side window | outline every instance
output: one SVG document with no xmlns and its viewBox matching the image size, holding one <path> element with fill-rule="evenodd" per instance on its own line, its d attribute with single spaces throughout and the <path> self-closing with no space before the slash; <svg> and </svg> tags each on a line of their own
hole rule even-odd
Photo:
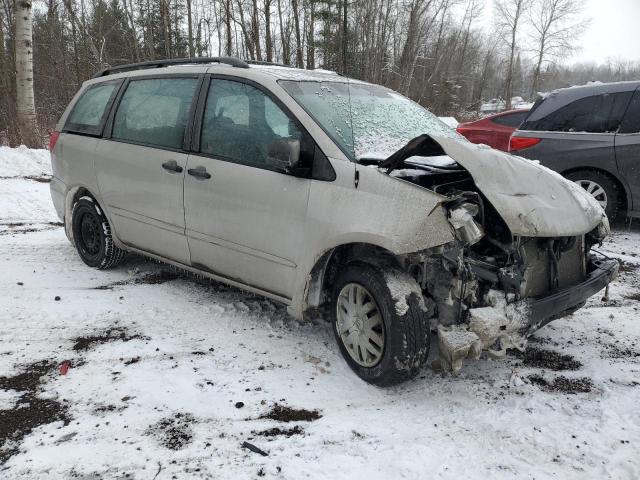
<svg viewBox="0 0 640 480">
<path fill-rule="evenodd" d="M 64 129 L 70 131 L 94 134 L 100 134 L 106 118 L 108 111 L 107 107 L 114 98 L 121 81 L 119 81 L 89 86 L 78 100 L 74 106 L 68 118 Z"/>
<path fill-rule="evenodd" d="M 277 149 L 277 141 L 288 140 L 303 140 L 302 132 L 278 106 L 268 96 L 258 89 L 248 84 L 229 80 L 213 79 L 209 88 L 202 125 L 201 140 L 201 152 L 242 164 L 282 172 L 287 165 L 270 153 Z"/>
<path fill-rule="evenodd" d="M 604 94 L 587 97 L 577 100 L 536 121 L 527 122 L 522 128 L 528 130 L 570 132 L 605 133 L 616 132 L 629 102 L 631 92 L 618 92 L 620 93 Z"/>
<path fill-rule="evenodd" d="M 491 122 L 507 127 L 518 128 L 527 116 L 528 112 L 526 110 L 521 112 L 517 112 L 496 117 Z"/>
<path fill-rule="evenodd" d="M 619 132 L 623 134 L 640 133 L 640 89 L 635 92 L 620 127 Z"/>
<path fill-rule="evenodd" d="M 121 100 L 115 115 L 112 134 L 113 139 L 148 145 L 178 149 L 182 148 L 184 135 L 195 90 L 198 82 L 198 78 L 158 78 L 135 80 L 130 82 Z"/>
</svg>

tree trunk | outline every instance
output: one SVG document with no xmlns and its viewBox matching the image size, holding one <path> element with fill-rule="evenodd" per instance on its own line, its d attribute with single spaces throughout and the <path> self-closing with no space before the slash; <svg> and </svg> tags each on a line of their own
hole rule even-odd
<svg viewBox="0 0 640 480">
<path fill-rule="evenodd" d="M 195 56 L 195 52 L 194 47 L 193 38 L 192 15 L 191 0 L 186 0 L 187 10 L 188 37 L 188 43 L 189 57 L 191 58 Z"/>
<path fill-rule="evenodd" d="M 273 49 L 271 31 L 271 0 L 264 0 L 265 31 L 265 38 L 266 60 L 268 62 L 273 62 Z"/>
<path fill-rule="evenodd" d="M 303 46 L 301 40 L 301 35 L 299 17 L 298 4 L 298 0 L 292 0 L 292 6 L 294 18 L 294 22 L 296 37 L 296 64 L 297 68 L 304 68 L 303 57 Z"/>
<path fill-rule="evenodd" d="M 7 140 L 10 146 L 15 147 L 20 143 L 19 132 L 16 125 L 11 119 L 16 118 L 16 108 L 12 74 L 14 70 L 13 63 L 10 52 L 5 50 L 5 39 L 2 19 L 0 14 L 0 101 L 5 105 L 0 105 L 0 109 L 4 110 L 4 118 L 0 119 L 0 129 L 5 128 L 7 133 Z"/>
<path fill-rule="evenodd" d="M 348 30 L 348 9 L 347 0 L 343 0 L 343 9 L 342 22 L 343 20 L 342 29 L 342 71 L 343 75 L 347 75 L 347 52 Z"/>
<path fill-rule="evenodd" d="M 278 2 L 278 10 L 280 33 L 281 33 L 282 51 L 283 63 L 286 65 L 290 65 L 290 57 L 291 53 L 290 44 L 290 31 L 287 27 L 286 35 L 283 21 L 282 8 L 281 4 L 281 0 L 277 0 Z M 288 22 L 287 25 L 291 25 Z"/>
<path fill-rule="evenodd" d="M 15 43 L 16 57 L 16 83 L 17 117 L 21 141 L 27 146 L 33 148 L 42 148 L 42 142 L 38 134 L 33 85 L 32 25 L 32 2 L 28 0 L 15 0 L 15 17 L 16 39 Z"/>
<path fill-rule="evenodd" d="M 315 17 L 315 0 L 308 0 L 309 4 L 309 23 L 308 30 L 307 49 L 306 68 L 310 70 L 315 69 L 315 43 L 314 39 Z"/>
</svg>

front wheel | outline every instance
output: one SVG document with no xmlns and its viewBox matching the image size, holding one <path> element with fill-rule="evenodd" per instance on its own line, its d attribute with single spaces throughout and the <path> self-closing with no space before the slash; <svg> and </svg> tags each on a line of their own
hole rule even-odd
<svg viewBox="0 0 640 480">
<path fill-rule="evenodd" d="M 115 245 L 108 220 L 94 199 L 90 197 L 81 197 L 74 206 L 72 214 L 72 229 L 74 242 L 81 259 L 89 266 L 99 269 L 106 269 L 114 267 L 122 261 L 125 252 Z"/>
<path fill-rule="evenodd" d="M 343 356 L 354 372 L 364 381 L 380 386 L 388 386 L 402 382 L 415 376 L 427 359 L 430 345 L 430 328 L 424 309 L 424 304 L 419 287 L 413 279 L 400 270 L 390 266 L 381 267 L 359 262 L 347 264 L 336 280 L 332 301 L 332 322 L 336 339 Z"/>
<path fill-rule="evenodd" d="M 615 182 L 607 175 L 597 171 L 585 170 L 572 172 L 566 176 L 583 188 L 588 193 L 602 206 L 608 218 L 612 221 L 617 217 L 619 208 L 619 200 L 620 192 Z"/>
</svg>

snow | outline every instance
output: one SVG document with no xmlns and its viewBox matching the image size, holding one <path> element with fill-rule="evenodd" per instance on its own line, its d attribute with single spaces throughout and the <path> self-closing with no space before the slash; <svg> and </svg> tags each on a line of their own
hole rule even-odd
<svg viewBox="0 0 640 480">
<path fill-rule="evenodd" d="M 534 339 L 539 347 L 572 355 L 584 365 L 578 371 L 556 372 L 525 366 L 515 357 L 466 361 L 458 377 L 444 376 L 428 367 L 416 380 L 391 389 L 378 389 L 360 381 L 342 360 L 330 325 L 322 320 L 300 325 L 287 316 L 283 306 L 245 292 L 183 273 L 165 283 L 149 284 L 142 281 L 147 275 L 169 268 L 133 255 L 115 270 L 99 271 L 84 266 L 66 238 L 50 205 L 48 185 L 25 179 L 0 179 L 0 266 L 0 377 L 18 375 L 30 362 L 71 360 L 73 366 L 64 377 L 54 372 L 44 378 L 37 395 L 68 405 L 69 424 L 58 422 L 38 426 L 19 443 L 19 451 L 0 467 L 0 479 L 124 478 L 173 478 L 306 478 L 488 478 L 635 479 L 640 477 L 640 356 L 614 354 L 620 351 L 640 352 L 637 296 L 640 291 L 640 228 L 617 229 L 600 250 L 625 262 L 625 270 L 611 286 L 610 301 L 603 303 L 599 294 L 589 301 L 587 307 L 538 331 Z M 544 391 L 526 379 L 532 374 L 592 379 L 593 391 L 573 395 Z M 285 423 L 259 418 L 276 403 L 320 411 L 320 420 Z M 97 344 L 84 351 L 73 350 L 74 339 L 97 334 L 115 326 L 126 328 L 132 340 Z M 41 175 L 42 163 L 35 160 L 29 170 L 25 165 L 41 153 L 2 150 L 2 163 L 11 155 L 21 165 L 12 176 Z M 166 435 L 159 422 L 179 414 L 173 428 L 185 434 L 186 443 L 176 451 L 163 446 Z M 265 437 L 252 433 L 275 427 L 287 429 L 297 425 L 304 429 L 301 435 Z M 0 389 L 0 414 L 17 401 L 15 392 Z M 245 440 L 270 454 L 265 458 L 240 447 Z M 433 336 L 430 362 L 437 358 L 437 338 Z M 13 221 L 32 226 L 10 226 Z"/>
<path fill-rule="evenodd" d="M 34 176 L 51 174 L 51 164 L 48 150 L 40 149 L 29 149 L 25 146 L 21 146 L 17 148 L 12 148 L 4 146 L 0 146 L 0 177 L 14 177 L 32 175 Z"/>
<path fill-rule="evenodd" d="M 438 117 L 439 120 L 450 127 L 454 129 L 458 128 L 459 123 L 457 119 L 453 117 Z"/>
</svg>

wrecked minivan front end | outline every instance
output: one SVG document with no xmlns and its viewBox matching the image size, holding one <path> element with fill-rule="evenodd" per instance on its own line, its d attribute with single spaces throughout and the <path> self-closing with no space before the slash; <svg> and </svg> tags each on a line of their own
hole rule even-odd
<svg viewBox="0 0 640 480">
<path fill-rule="evenodd" d="M 593 295 L 606 287 L 617 274 L 618 262 L 601 257 L 591 250 L 609 234 L 609 224 L 601 209 L 564 180 L 548 174 L 535 164 L 513 165 L 522 160 L 495 156 L 493 152 L 466 146 L 449 148 L 445 139 L 440 152 L 432 144 L 430 152 L 440 160 L 443 153 L 453 161 L 449 164 L 429 161 L 429 157 L 412 155 L 415 151 L 408 150 L 401 169 L 391 171 L 389 162 L 380 164 L 396 178 L 420 185 L 447 197 L 442 203 L 455 238 L 451 243 L 404 256 L 405 267 L 420 285 L 425 295 L 428 312 L 432 320 L 432 328 L 437 330 L 442 368 L 457 373 L 466 358 L 478 358 L 483 350 L 494 356 L 502 356 L 511 348 L 523 350 L 529 335 L 549 322 L 577 310 Z M 531 172 L 543 177 L 546 183 L 531 184 Z M 484 161 L 493 164 L 490 170 L 478 170 Z M 518 205 L 504 205 L 510 196 Z M 461 151 L 467 154 L 460 162 Z M 467 168 L 474 160 L 479 163 Z M 429 152 L 422 147 L 422 155 Z"/>
</svg>

